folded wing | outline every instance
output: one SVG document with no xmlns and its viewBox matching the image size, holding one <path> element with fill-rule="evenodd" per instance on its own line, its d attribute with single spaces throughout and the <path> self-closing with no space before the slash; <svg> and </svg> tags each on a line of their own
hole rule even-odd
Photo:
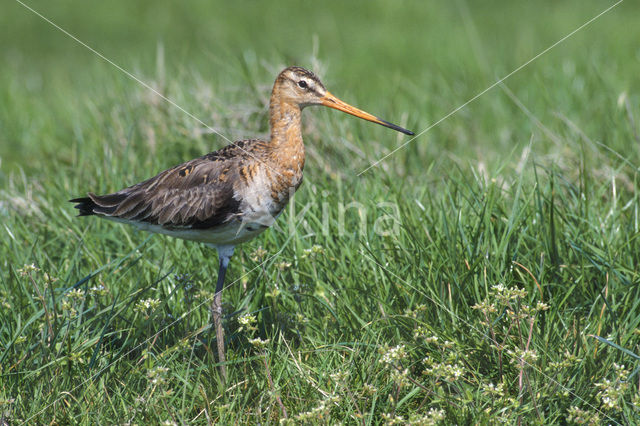
<svg viewBox="0 0 640 426">
<path fill-rule="evenodd" d="M 237 170 L 232 159 L 209 154 L 162 172 L 153 178 L 111 194 L 97 195 L 90 193 L 86 197 L 70 200 L 80 212 L 80 216 L 97 215 L 136 222 L 144 222 L 169 228 L 207 229 L 227 222 L 240 215 L 240 201 L 236 199 L 233 184 Z"/>
</svg>

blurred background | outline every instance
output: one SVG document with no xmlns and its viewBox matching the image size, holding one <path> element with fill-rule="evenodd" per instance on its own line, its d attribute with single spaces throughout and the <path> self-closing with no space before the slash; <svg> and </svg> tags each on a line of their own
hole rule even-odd
<svg viewBox="0 0 640 426">
<path fill-rule="evenodd" d="M 231 139 L 267 134 L 265 115 L 266 101 L 275 75 L 285 66 L 296 64 L 315 70 L 333 93 L 367 110 L 420 132 L 614 3 L 601 1 L 486 2 L 408 2 L 283 1 L 276 4 L 208 1 L 83 1 L 28 1 L 29 6 L 178 103 Z M 118 113 L 131 117 L 140 96 L 166 110 L 176 110 L 81 45 L 16 1 L 5 1 L 0 19 L 0 177 L 12 171 L 40 169 L 40 158 L 72 162 L 72 148 L 87 138 L 88 114 L 104 126 L 101 143 L 115 145 L 111 115 Z M 546 126 L 567 129 L 557 113 L 564 114 L 593 139 L 604 139 L 616 130 L 592 126 L 593 118 L 617 109 L 620 95 L 638 101 L 640 46 L 639 5 L 627 0 L 504 82 L 522 104 Z M 491 163 L 492 153 L 501 153 L 540 135 L 539 154 L 562 151 L 510 96 L 498 86 L 427 133 L 385 165 L 402 170 L 418 157 L 421 167 L 447 154 Z M 400 142 L 398 136 L 343 117 L 329 125 L 325 119 L 339 114 L 323 111 L 305 115 L 323 118 L 310 140 L 333 138 L 326 148 L 320 140 L 318 154 L 329 168 L 336 157 L 348 156 L 334 165 L 355 165 L 358 172 Z M 158 146 L 179 140 L 170 130 L 165 136 L 153 122 L 146 127 L 138 122 L 123 130 L 130 144 L 154 134 Z M 350 142 L 344 151 L 333 126 L 363 128 L 369 143 Z M 194 154 L 224 145 L 223 139 L 214 138 L 192 149 Z M 185 133 L 197 137 L 200 124 L 184 115 Z M 614 149 L 626 150 L 624 141 L 612 141 Z M 185 159 L 172 157 L 168 164 Z"/>
</svg>

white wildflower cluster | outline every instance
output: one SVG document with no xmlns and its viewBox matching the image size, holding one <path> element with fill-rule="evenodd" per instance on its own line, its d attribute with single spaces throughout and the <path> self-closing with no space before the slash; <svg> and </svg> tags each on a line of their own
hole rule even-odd
<svg viewBox="0 0 640 426">
<path fill-rule="evenodd" d="M 568 410 L 567 422 L 575 424 L 584 425 L 597 425 L 601 423 L 599 415 L 597 412 L 593 413 L 585 410 L 583 410 L 576 406 L 571 406 Z"/>
<path fill-rule="evenodd" d="M 250 257 L 251 259 L 252 260 L 256 262 L 260 261 L 266 256 L 268 252 L 260 246 L 260 247 L 253 251 Z"/>
<path fill-rule="evenodd" d="M 349 375 L 350 374 L 346 371 L 337 371 L 337 372 L 330 374 L 330 377 L 333 382 L 338 383 L 344 383 L 347 379 Z"/>
<path fill-rule="evenodd" d="M 430 330 L 425 326 L 419 325 L 414 329 L 413 334 L 414 339 L 418 340 L 421 339 L 426 339 L 429 337 L 427 337 L 430 332 Z"/>
<path fill-rule="evenodd" d="M 386 364 L 390 364 L 395 365 L 400 361 L 406 358 L 407 354 L 406 355 L 405 345 L 399 345 L 390 348 L 386 348 L 381 351 L 382 355 L 380 362 Z"/>
<path fill-rule="evenodd" d="M 639 410 L 640 412 L 640 392 L 636 392 L 632 399 L 631 404 L 634 408 L 635 410 Z"/>
<path fill-rule="evenodd" d="M 362 389 L 364 394 L 371 396 L 375 395 L 378 391 L 378 390 L 375 386 L 365 383 Z"/>
<path fill-rule="evenodd" d="M 557 372 L 560 370 L 573 367 L 583 360 L 575 355 L 574 355 L 567 351 L 565 351 L 561 360 L 559 361 L 554 361 L 550 362 L 544 370 L 552 372 Z"/>
<path fill-rule="evenodd" d="M 52 283 L 57 281 L 58 279 L 58 278 L 51 276 L 48 272 L 44 272 L 43 275 L 44 280 L 48 283 Z"/>
<path fill-rule="evenodd" d="M 513 348 L 515 349 L 508 349 L 507 352 L 511 359 L 510 360 L 513 364 L 526 365 L 530 365 L 534 363 L 538 359 L 538 355 L 536 351 L 530 349 L 524 350 L 518 347 Z"/>
<path fill-rule="evenodd" d="M 443 409 L 430 408 L 428 412 L 424 415 L 416 414 L 411 415 L 408 422 L 410 425 L 423 426 L 431 426 L 436 425 L 445 420 L 445 413 Z"/>
<path fill-rule="evenodd" d="M 626 365 L 614 363 L 614 370 L 616 373 L 616 379 L 620 381 L 626 381 L 628 378 L 630 371 L 624 366 Z"/>
<path fill-rule="evenodd" d="M 254 331 L 258 329 L 255 325 L 257 321 L 255 316 L 251 314 L 246 314 L 244 315 L 239 317 L 238 320 L 240 326 L 238 330 L 239 331 L 245 330 L 250 331 Z"/>
<path fill-rule="evenodd" d="M 80 301 L 84 300 L 85 296 L 85 294 L 83 290 L 79 289 L 75 288 L 77 289 L 73 289 L 67 293 L 67 297 L 72 300 L 79 301 Z"/>
<path fill-rule="evenodd" d="M 490 293 L 500 301 L 505 303 L 511 300 L 516 300 L 525 298 L 527 294 L 526 290 L 517 287 L 511 288 L 506 287 L 503 283 L 500 283 L 491 287 L 491 291 Z"/>
<path fill-rule="evenodd" d="M 455 343 L 451 341 L 447 340 L 446 340 L 441 344 L 441 348 L 444 349 L 450 349 L 454 347 L 455 345 Z"/>
<path fill-rule="evenodd" d="M 409 378 L 410 372 L 408 368 L 393 368 L 390 373 L 391 380 L 398 386 L 405 386 L 410 382 Z"/>
<path fill-rule="evenodd" d="M 250 344 L 258 349 L 264 349 L 269 344 L 270 340 L 271 339 L 268 339 L 264 340 L 258 337 L 259 338 L 249 339 Z"/>
<path fill-rule="evenodd" d="M 295 416 L 294 420 L 301 422 L 309 422 L 313 424 L 318 423 L 319 419 L 320 420 L 328 421 L 331 408 L 331 405 L 336 404 L 339 400 L 339 396 L 330 396 L 320 401 L 319 405 L 313 408 L 309 411 L 301 413 Z"/>
<path fill-rule="evenodd" d="M 600 389 L 598 396 L 605 409 L 612 410 L 620 408 L 620 403 L 629 386 L 629 384 L 627 380 L 629 375 L 629 371 L 624 365 L 614 364 L 614 370 L 616 374 L 616 378 L 614 380 L 604 379 L 602 382 L 596 383 L 596 387 Z"/>
<path fill-rule="evenodd" d="M 276 266 L 280 271 L 284 271 L 284 270 L 289 268 L 292 264 L 289 262 L 282 261 L 277 263 Z"/>
<path fill-rule="evenodd" d="M 472 306 L 473 309 L 481 311 L 485 316 L 485 321 L 481 322 L 484 326 L 489 326 L 488 319 L 490 314 L 501 312 L 505 306 L 506 312 L 509 319 L 513 321 L 518 321 L 526 319 L 529 320 L 533 319 L 539 312 L 548 310 L 550 306 L 543 302 L 537 302 L 534 306 L 520 303 L 527 295 L 527 291 L 518 287 L 510 288 L 501 283 L 491 286 L 486 298 L 482 301 Z"/>
<path fill-rule="evenodd" d="M 403 416 L 397 414 L 383 413 L 381 416 L 384 421 L 385 426 L 386 425 L 403 425 L 408 424 Z"/>
<path fill-rule="evenodd" d="M 30 274 L 32 272 L 36 272 L 41 270 L 33 264 L 27 264 L 29 265 L 24 265 L 23 268 L 17 269 L 17 272 L 23 277 Z"/>
<path fill-rule="evenodd" d="M 512 307 L 514 303 L 525 298 L 527 294 L 526 290 L 518 288 L 510 288 L 501 283 L 491 286 L 486 298 L 482 301 L 472 306 L 473 309 L 481 311 L 485 316 L 485 320 L 492 314 L 502 310 L 503 307 L 511 307 L 506 311 L 511 319 L 517 319 L 524 318 L 531 315 L 539 306 L 541 310 L 548 309 L 547 305 L 539 302 L 534 309 L 525 305 L 523 310 L 522 308 L 515 313 Z M 481 323 L 486 326 L 490 325 L 486 320 Z"/>
<path fill-rule="evenodd" d="M 549 305 L 543 302 L 537 302 L 536 305 L 535 309 L 539 312 L 548 310 L 550 307 Z"/>
<path fill-rule="evenodd" d="M 160 299 L 148 298 L 150 299 L 139 300 L 136 304 L 134 309 L 139 312 L 146 314 L 149 314 L 155 310 L 161 303 Z"/>
<path fill-rule="evenodd" d="M 418 305 L 411 309 L 406 309 L 404 314 L 410 317 L 417 318 L 423 315 L 427 310 L 428 309 L 427 305 L 421 304 Z"/>
<path fill-rule="evenodd" d="M 89 288 L 89 294 L 92 295 L 99 296 L 103 296 L 107 294 L 108 290 L 103 284 L 99 284 L 99 285 Z"/>
<path fill-rule="evenodd" d="M 430 343 L 437 344 L 439 340 L 438 336 L 434 335 L 433 336 L 427 337 L 425 339 L 426 343 Z"/>
<path fill-rule="evenodd" d="M 168 368 L 164 367 L 157 367 L 150 369 L 147 373 L 147 377 L 152 385 L 161 385 L 165 383 L 168 370 Z"/>
<path fill-rule="evenodd" d="M 495 293 L 498 294 L 503 293 L 505 292 L 507 288 L 506 287 L 503 283 L 501 283 L 491 286 L 491 290 Z"/>
<path fill-rule="evenodd" d="M 314 245 L 310 248 L 304 250 L 302 255 L 301 258 L 312 258 L 324 253 L 324 249 L 322 246 L 318 245 Z"/>
<path fill-rule="evenodd" d="M 449 363 L 445 362 L 441 363 L 433 361 L 431 358 L 427 357 L 423 361 L 426 366 L 425 370 L 423 370 L 423 374 L 426 375 L 449 382 L 454 382 L 463 376 L 465 372 L 464 368 L 460 365 L 456 363 Z"/>
<path fill-rule="evenodd" d="M 497 312 L 497 308 L 495 303 L 491 301 L 487 298 L 487 299 L 473 305 L 472 309 L 478 310 L 488 315 L 489 314 Z M 485 325 L 484 322 L 483 325 Z"/>
<path fill-rule="evenodd" d="M 517 312 L 515 312 L 509 309 L 507 311 L 508 316 L 514 320 L 529 319 L 534 318 L 540 311 L 544 311 L 549 309 L 549 305 L 545 303 L 541 302 L 537 302 L 535 306 L 531 306 L 526 304 L 522 304 Z"/>
<path fill-rule="evenodd" d="M 78 302 L 84 299 L 84 294 L 81 290 L 75 289 L 66 294 L 66 298 L 63 298 L 60 304 L 60 313 L 70 318 L 74 318 L 78 315 L 76 308 L 75 308 Z"/>
<path fill-rule="evenodd" d="M 145 320 L 149 319 L 151 315 L 155 310 L 162 302 L 158 299 L 150 298 L 148 299 L 140 300 L 136 303 L 134 307 L 134 311 L 142 314 Z"/>
<path fill-rule="evenodd" d="M 505 394 L 504 387 L 503 383 L 499 383 L 498 385 L 494 385 L 493 383 L 488 383 L 490 384 L 484 384 L 482 387 L 482 393 L 487 396 L 494 397 L 503 397 Z"/>
</svg>

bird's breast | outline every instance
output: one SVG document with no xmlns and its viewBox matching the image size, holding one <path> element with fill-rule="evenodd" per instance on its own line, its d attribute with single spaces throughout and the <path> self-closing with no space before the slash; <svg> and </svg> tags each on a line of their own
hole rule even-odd
<svg viewBox="0 0 640 426">
<path fill-rule="evenodd" d="M 260 222 L 262 216 L 266 216 L 275 217 L 280 213 L 302 181 L 302 171 L 287 169 L 279 169 L 264 167 L 255 171 L 252 178 L 235 190 L 235 198 L 240 201 L 240 210 L 242 211 L 243 221 L 256 221 Z"/>
</svg>

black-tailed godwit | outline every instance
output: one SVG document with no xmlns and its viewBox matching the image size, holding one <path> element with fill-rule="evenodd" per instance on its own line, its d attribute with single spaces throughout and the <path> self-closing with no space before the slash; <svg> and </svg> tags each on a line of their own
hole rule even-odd
<svg viewBox="0 0 640 426">
<path fill-rule="evenodd" d="M 72 199 L 81 216 L 95 215 L 116 221 L 133 225 L 143 230 L 204 243 L 218 250 L 219 270 L 212 310 L 222 375 L 226 376 L 221 300 L 225 274 L 236 245 L 249 240 L 266 230 L 283 210 L 292 195 L 302 182 L 305 153 L 301 130 L 301 111 L 306 106 L 323 105 L 390 128 L 408 135 L 413 133 L 343 102 L 330 93 L 313 73 L 301 67 L 289 67 L 282 71 L 275 80 L 270 100 L 270 119 L 271 137 L 269 141 L 250 139 L 235 142 L 216 151 L 166 170 L 147 180 L 108 195 L 88 193 L 88 197 Z"/>
</svg>

